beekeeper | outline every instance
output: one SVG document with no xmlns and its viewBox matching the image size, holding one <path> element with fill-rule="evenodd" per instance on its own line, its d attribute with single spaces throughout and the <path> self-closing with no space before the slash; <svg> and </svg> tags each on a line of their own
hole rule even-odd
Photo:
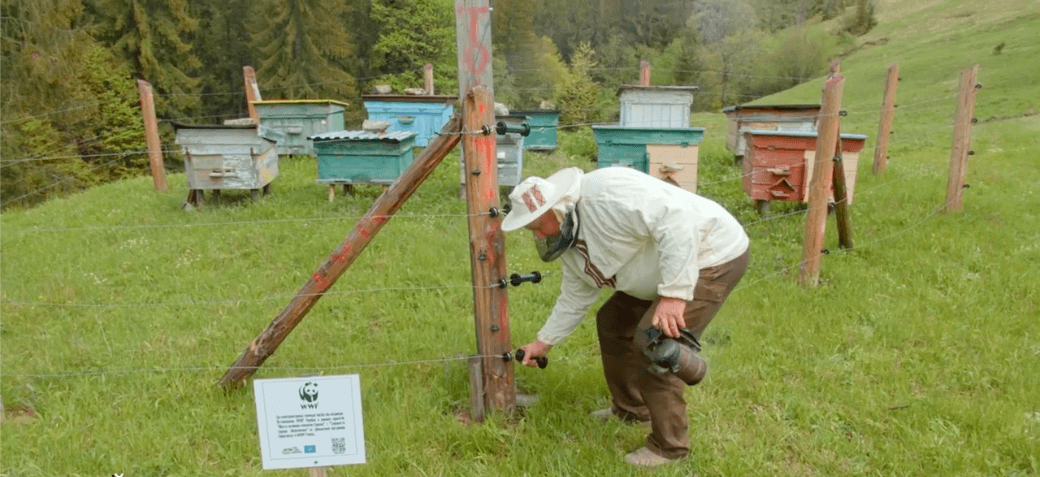
<svg viewBox="0 0 1040 477">
<path fill-rule="evenodd" d="M 610 408 L 591 413 L 604 421 L 614 417 L 651 426 L 646 445 L 624 456 L 627 463 L 652 467 L 671 463 L 689 454 L 688 421 L 683 393 L 685 385 L 699 383 L 707 368 L 700 356 L 698 339 L 743 275 L 749 261 L 749 239 L 740 223 L 718 203 L 632 169 L 612 166 L 585 173 L 577 168 L 565 168 L 546 178 L 528 177 L 509 194 L 511 209 L 501 225 L 505 232 L 525 228 L 532 231 L 540 257 L 545 261 L 562 260 L 562 286 L 556 305 L 534 341 L 524 346 L 524 365 L 535 366 L 535 358 L 545 357 L 551 348 L 572 333 L 605 286 L 614 292 L 597 313 L 597 329 L 606 381 L 613 401 Z"/>
</svg>

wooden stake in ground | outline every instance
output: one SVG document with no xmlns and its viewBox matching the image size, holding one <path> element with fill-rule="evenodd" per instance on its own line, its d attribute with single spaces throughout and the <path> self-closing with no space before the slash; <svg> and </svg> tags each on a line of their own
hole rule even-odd
<svg viewBox="0 0 1040 477">
<path fill-rule="evenodd" d="M 246 349 L 221 379 L 219 384 L 226 389 L 244 384 L 276 349 L 316 303 L 360 254 L 389 219 L 408 199 L 441 161 L 459 142 L 460 119 L 454 115 L 419 156 L 375 202 L 363 218 L 358 221 L 350 234 L 331 256 L 327 258 L 280 314 L 270 324 Z"/>
<path fill-rule="evenodd" d="M 956 212 L 962 210 L 962 199 L 966 176 L 967 158 L 974 152 L 970 150 L 971 128 L 974 112 L 974 106 L 977 89 L 981 87 L 977 81 L 979 66 L 975 65 L 971 68 L 963 72 L 961 76 L 954 130 L 947 193 L 945 207 L 946 212 Z"/>
<path fill-rule="evenodd" d="M 262 100 L 255 75 L 254 69 L 250 66 L 245 66 L 243 69 L 245 89 L 248 109 L 250 118 L 257 124 L 261 122 L 253 103 Z"/>
<path fill-rule="evenodd" d="M 853 248 L 852 229 L 850 213 L 848 206 L 848 202 L 846 184 L 846 180 L 843 163 L 843 148 L 840 135 L 840 127 L 838 137 L 834 158 L 833 171 L 833 194 L 835 202 L 835 213 L 839 242 L 840 247 L 850 250 Z"/>
<path fill-rule="evenodd" d="M 434 95 L 434 84 L 433 65 L 430 63 L 426 63 L 424 66 L 424 74 L 425 90 L 427 95 Z"/>
<path fill-rule="evenodd" d="M 499 204 L 494 107 L 491 91 L 487 87 L 478 86 L 470 91 L 463 100 L 463 131 L 467 131 L 462 140 L 463 155 L 465 159 L 467 208 L 469 216 L 470 243 L 478 356 L 482 356 L 481 367 L 484 377 L 485 407 L 491 409 L 511 409 L 515 407 L 515 391 L 513 363 L 501 357 L 512 351 L 505 282 L 506 277 L 505 242 L 498 210 Z"/>
<path fill-rule="evenodd" d="M 162 149 L 159 137 L 153 97 L 152 86 L 144 80 L 138 80 L 138 86 L 149 160 L 155 190 L 159 192 L 166 192 L 167 188 Z"/>
<path fill-rule="evenodd" d="M 651 82 L 651 65 L 649 61 L 643 60 L 640 63 L 640 84 L 643 86 L 649 86 Z"/>
<path fill-rule="evenodd" d="M 891 132 L 892 122 L 894 113 L 896 93 L 899 77 L 899 64 L 893 64 L 888 70 L 888 72 L 884 94 L 881 113 L 874 154 L 873 173 L 878 175 L 883 173 L 886 165 L 888 148 Z"/>
<path fill-rule="evenodd" d="M 807 286 L 816 286 L 819 281 L 819 275 L 826 221 L 828 199 L 831 180 L 833 173 L 833 160 L 839 134 L 839 117 L 844 79 L 840 74 L 832 74 L 825 83 L 818 127 L 818 133 L 812 178 L 809 184 L 809 196 L 802 261 L 800 267 L 800 282 Z"/>
</svg>

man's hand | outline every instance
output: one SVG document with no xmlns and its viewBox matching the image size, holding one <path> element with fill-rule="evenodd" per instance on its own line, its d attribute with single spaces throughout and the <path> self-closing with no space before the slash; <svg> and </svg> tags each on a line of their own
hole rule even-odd
<svg viewBox="0 0 1040 477">
<path fill-rule="evenodd" d="M 542 357 L 546 357 L 548 352 L 553 347 L 551 345 L 537 340 L 521 347 L 525 354 L 522 363 L 523 365 L 531 367 L 537 367 L 538 365 L 535 360 L 535 358 Z"/>
<path fill-rule="evenodd" d="M 661 330 L 666 336 L 673 338 L 679 338 L 679 329 L 686 327 L 684 316 L 686 302 L 680 298 L 666 297 L 660 297 L 658 304 L 653 317 L 652 326 L 657 329 Z"/>
</svg>

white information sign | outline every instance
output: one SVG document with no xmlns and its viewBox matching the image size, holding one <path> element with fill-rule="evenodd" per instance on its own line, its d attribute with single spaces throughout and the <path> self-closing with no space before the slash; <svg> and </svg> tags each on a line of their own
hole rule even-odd
<svg viewBox="0 0 1040 477">
<path fill-rule="evenodd" d="M 366 463 L 359 374 L 347 375 L 253 380 L 263 469 L 282 469 Z"/>
</svg>

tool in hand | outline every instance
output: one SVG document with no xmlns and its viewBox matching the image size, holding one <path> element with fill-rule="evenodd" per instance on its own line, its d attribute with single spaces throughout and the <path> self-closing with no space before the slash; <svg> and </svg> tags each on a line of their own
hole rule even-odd
<svg viewBox="0 0 1040 477">
<path fill-rule="evenodd" d="M 538 364 L 539 369 L 545 369 L 548 364 L 548 357 L 537 357 L 533 360 Z M 515 354 L 515 357 L 517 361 L 522 363 L 524 359 L 525 355 L 525 351 L 522 349 L 518 349 Z"/>
</svg>

